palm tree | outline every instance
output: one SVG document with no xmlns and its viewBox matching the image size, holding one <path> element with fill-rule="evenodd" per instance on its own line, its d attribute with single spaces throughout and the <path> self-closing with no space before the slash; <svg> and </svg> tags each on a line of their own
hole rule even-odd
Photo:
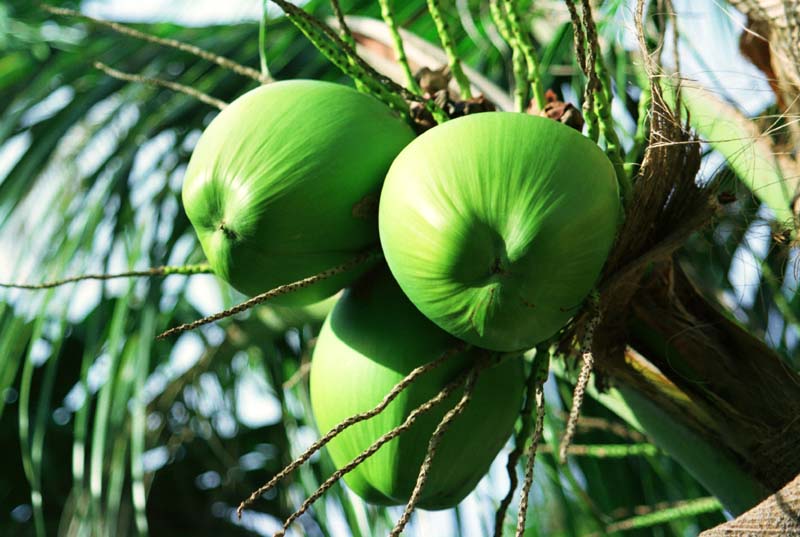
<svg viewBox="0 0 800 537">
<path fill-rule="evenodd" d="M 727 528 L 759 527 L 797 533 L 800 420 L 800 317 L 798 231 L 797 94 L 800 83 L 797 1 L 647 2 L 639 22 L 637 2 L 595 2 L 597 40 L 592 40 L 593 18 L 577 5 L 575 27 L 568 8 L 581 1 L 351 1 L 340 6 L 359 56 L 402 85 L 414 85 L 396 58 L 397 35 L 382 22 L 392 7 L 412 73 L 461 61 L 469 85 L 502 109 L 525 107 L 548 87 L 577 110 L 591 97 L 599 104 L 586 109 L 612 159 L 617 155 L 621 179 L 631 182 L 626 219 L 597 290 L 602 317 L 586 309 L 561 333 L 544 390 L 546 408 L 524 535 L 689 535 L 730 520 Z M 308 41 L 320 32 L 283 2 L 263 7 L 262 21 L 193 26 L 168 21 L 117 26 L 70 11 L 91 8 L 78 2 L 57 2 L 50 7 L 12 0 L 0 9 L 0 281 L 39 283 L 82 274 L 141 272 L 144 277 L 90 280 L 44 289 L 6 289 L 0 296 L 0 432 L 6 462 L 0 475 L 2 535 L 272 534 L 336 468 L 324 450 L 236 517 L 236 505 L 313 443 L 318 434 L 310 410 L 307 376 L 311 349 L 334 299 L 300 309 L 263 304 L 244 314 L 166 339 L 154 339 L 162 331 L 239 303 L 244 297 L 206 271 L 201 250 L 179 200 L 183 173 L 197 139 L 221 106 L 272 79 L 311 78 L 352 84 L 341 42 L 333 62 Z M 487 535 L 495 531 L 495 513 L 508 488 L 509 474 L 523 481 L 535 406 L 532 398 L 515 434 L 475 491 L 454 511 L 415 513 L 407 534 Z M 298 535 L 381 535 L 391 530 L 403 509 L 371 506 L 337 483 L 291 529 Z M 588 328 L 596 334 L 587 349 L 595 368 L 565 465 L 556 453 L 574 403 L 573 392 L 582 344 Z M 338 2 L 308 1 L 302 9 L 339 29 Z M 501 526 L 513 533 L 519 507 L 516 496 Z M 698 10 L 705 13 L 705 45 L 691 26 Z M 750 92 L 728 78 L 730 69 L 745 73 Z M 447 22 L 452 39 L 442 50 L 441 21 Z M 515 452 L 521 461 L 507 474 L 506 459 Z M 580 52 L 598 54 L 599 63 L 582 62 Z M 739 46 L 744 56 L 720 68 Z"/>
</svg>

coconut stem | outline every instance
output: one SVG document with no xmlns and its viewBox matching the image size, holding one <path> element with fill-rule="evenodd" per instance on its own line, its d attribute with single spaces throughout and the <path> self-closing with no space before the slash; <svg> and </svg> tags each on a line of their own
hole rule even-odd
<svg viewBox="0 0 800 537">
<path fill-rule="evenodd" d="M 355 41 L 351 31 L 347 24 L 339 0 L 331 0 L 331 5 L 338 22 L 340 38 L 352 48 L 355 49 Z"/>
<path fill-rule="evenodd" d="M 455 50 L 454 40 L 447 22 L 444 17 L 437 0 L 427 0 L 428 9 L 434 21 L 441 44 L 447 55 L 452 74 L 457 83 L 462 99 L 466 100 L 472 97 L 469 81 L 462 70 L 461 61 Z"/>
<path fill-rule="evenodd" d="M 172 328 L 158 335 L 156 339 L 160 340 L 171 336 L 176 335 L 245 311 L 276 297 L 288 294 L 345 272 L 361 264 L 380 258 L 383 252 L 377 249 L 362 253 L 346 262 L 316 274 L 291 283 L 285 284 L 260 294 L 231 308 L 204 318 Z"/>
<path fill-rule="evenodd" d="M 274 534 L 274 537 L 284 537 L 286 531 L 297 518 L 307 511 L 309 507 L 340 479 L 370 457 L 384 445 L 410 428 L 420 416 L 430 411 L 446 399 L 466 381 L 472 370 L 466 370 L 455 379 L 449 383 L 435 396 L 412 411 L 407 417 L 403 423 L 383 435 L 349 463 L 334 473 L 313 493 L 304 501 L 300 508 L 290 515 L 283 524 L 283 528 Z"/>
<path fill-rule="evenodd" d="M 514 78 L 514 88 L 515 110 L 519 112 L 524 112 L 526 107 L 526 95 L 527 91 L 526 87 L 525 62 L 521 50 L 515 44 L 515 40 L 510 29 L 507 13 L 502 5 L 500 5 L 499 0 L 492 0 L 490 3 L 490 10 L 492 18 L 502 38 L 511 46 L 512 54 L 512 63 Z"/>
<path fill-rule="evenodd" d="M 584 29 L 584 24 L 577 8 L 576 0 L 566 0 L 566 4 L 569 11 L 573 29 L 574 45 L 576 56 L 579 66 L 587 78 L 587 84 L 584 95 L 583 113 L 588 137 L 597 143 L 599 137 L 599 133 L 594 103 L 594 93 L 597 80 L 594 74 L 594 50 L 591 46 L 587 46 L 587 39 Z M 587 48 L 589 49 L 587 58 Z"/>
<path fill-rule="evenodd" d="M 533 423 L 530 417 L 534 409 L 535 391 L 537 385 L 541 382 L 542 365 L 535 361 L 532 365 L 526 381 L 526 397 L 524 405 L 519 414 L 522 424 L 519 432 L 516 436 L 515 447 L 509 454 L 506 465 L 509 482 L 508 492 L 501 502 L 496 512 L 494 537 L 502 537 L 503 525 L 508 508 L 512 500 L 518 484 L 518 478 L 516 470 L 516 466 L 524 451 L 526 441 L 530 436 Z M 541 353 L 549 353 L 548 349 L 543 346 L 538 346 L 536 352 L 537 356 Z M 549 368 L 549 355 L 544 373 L 545 379 Z"/>
<path fill-rule="evenodd" d="M 256 70 L 238 63 L 225 57 L 211 53 L 198 47 L 174 39 L 157 37 L 134 29 L 118 23 L 92 17 L 75 10 L 53 6 L 48 4 L 41 4 L 41 9 L 55 15 L 78 17 L 97 25 L 106 27 L 118 33 L 148 42 L 183 51 L 216 64 L 235 73 L 258 81 L 262 83 L 268 83 L 272 81 L 271 77 L 263 74 Z"/>
<path fill-rule="evenodd" d="M 583 19 L 589 53 L 587 64 L 592 91 L 597 93 L 594 105 L 599 121 L 600 134 L 606 139 L 606 153 L 614 167 L 620 187 L 621 195 L 624 203 L 630 197 L 631 185 L 624 168 L 625 155 L 614 125 L 611 109 L 613 98 L 613 93 L 610 78 L 605 65 L 599 45 L 599 40 L 591 6 L 590 0 L 582 0 L 583 12 Z"/>
<path fill-rule="evenodd" d="M 403 43 L 394 14 L 391 4 L 391 0 L 379 0 L 381 8 L 381 14 L 392 38 L 396 59 L 403 71 L 408 89 L 415 94 L 421 94 L 421 89 L 413 74 L 408 61 Z"/>
<path fill-rule="evenodd" d="M 467 378 L 463 394 L 461 398 L 455 406 L 446 413 L 435 429 L 428 443 L 426 455 L 420 468 L 414 489 L 403 513 L 390 533 L 388 537 L 398 537 L 403 531 L 416 507 L 427 480 L 438 447 L 444 435 L 451 424 L 464 411 L 471 400 L 474 390 L 475 383 L 480 372 L 480 367 L 476 366 L 470 372 Z"/>
<path fill-rule="evenodd" d="M 535 48 L 529 34 L 525 29 L 522 22 L 522 18 L 518 10 L 517 2 L 510 0 L 503 0 L 507 17 L 509 28 L 513 37 L 513 46 L 515 50 L 519 50 L 519 54 L 524 58 L 527 71 L 527 83 L 531 90 L 536 107 L 540 111 L 544 110 L 546 102 L 540 77 L 538 60 L 536 56 Z"/>
<path fill-rule="evenodd" d="M 140 277 L 166 276 L 175 274 L 184 275 L 211 273 L 212 271 L 208 264 L 197 264 L 195 265 L 171 266 L 164 266 L 152 268 L 141 271 L 129 271 L 120 273 L 108 274 L 90 274 L 70 277 L 63 279 L 37 284 L 9 283 L 0 283 L 0 287 L 4 288 L 38 290 L 53 288 L 67 284 L 87 280 L 108 280 L 121 278 Z"/>
<path fill-rule="evenodd" d="M 339 27 L 339 35 L 342 41 L 348 45 L 352 50 L 356 51 L 356 42 L 350 29 L 346 22 L 345 17 L 340 4 L 338 0 L 330 0 L 332 8 L 337 19 Z M 370 93 L 370 91 L 360 79 L 354 79 L 355 86 L 360 91 L 366 93 Z M 356 63 L 352 56 L 348 55 L 348 62 L 355 68 L 357 68 Z"/>
<path fill-rule="evenodd" d="M 582 355 L 582 366 L 576 384 L 573 395 L 572 405 L 567 423 L 565 432 L 560 444 L 559 453 L 559 459 L 561 464 L 565 464 L 567 459 L 568 449 L 571 444 L 575 434 L 585 393 L 587 388 L 589 379 L 594 366 L 594 360 L 591 348 L 593 343 L 594 333 L 600 321 L 600 317 L 597 313 L 587 325 L 581 347 Z"/>
<path fill-rule="evenodd" d="M 528 505 L 528 501 L 533 481 L 533 475 L 536 455 L 539 444 L 542 437 L 544 420 L 545 408 L 543 385 L 547 377 L 547 371 L 549 367 L 549 353 L 543 356 L 538 368 L 537 381 L 534 392 L 534 396 L 536 405 L 536 419 L 532 438 L 527 453 L 528 458 L 525 473 L 525 477 L 520 497 L 520 503 L 517 520 L 516 537 L 520 537 L 524 536 Z"/>
<path fill-rule="evenodd" d="M 363 88 L 403 115 L 408 117 L 408 105 L 403 97 L 411 96 L 413 101 L 417 98 L 386 77 L 378 73 L 358 56 L 355 51 L 334 32 L 329 26 L 293 4 L 285 0 L 272 0 L 278 5 L 288 18 L 309 40 L 314 46 L 343 72 L 354 80 L 363 83 Z"/>
<path fill-rule="evenodd" d="M 611 103 L 613 99 L 613 93 L 611 89 L 611 83 L 603 61 L 599 53 L 596 57 L 596 69 L 601 89 L 596 96 L 595 107 L 599 118 L 600 132 L 606 140 L 606 153 L 614 168 L 618 181 L 623 202 L 627 201 L 630 197 L 632 187 L 629 179 L 624 169 L 624 163 L 625 155 L 614 126 L 611 110 Z"/>
<path fill-rule="evenodd" d="M 129 82 L 139 83 L 155 87 L 162 87 L 180 93 L 182 93 L 220 110 L 224 110 L 228 103 L 200 91 L 190 86 L 158 78 L 146 77 L 142 75 L 123 72 L 113 68 L 99 61 L 94 63 L 94 67 L 113 78 Z"/>
<path fill-rule="evenodd" d="M 605 140 L 605 151 L 614 168 L 623 202 L 630 198 L 631 182 L 625 170 L 625 155 L 614 126 L 611 110 L 613 95 L 611 84 L 600 50 L 596 25 L 593 18 L 590 0 L 581 0 L 582 16 L 578 13 L 576 0 L 566 0 L 574 31 L 576 56 L 587 79 L 583 107 L 584 116 L 588 137 L 597 143 L 601 133 Z"/>
<path fill-rule="evenodd" d="M 330 430 L 296 459 L 288 465 L 264 485 L 260 487 L 237 507 L 237 513 L 240 518 L 241 513 L 260 496 L 271 489 L 281 480 L 298 468 L 307 461 L 318 451 L 334 438 L 353 425 L 371 418 L 381 413 L 391 402 L 420 376 L 440 366 L 450 358 L 466 349 L 466 344 L 458 344 L 457 346 L 444 352 L 436 359 L 413 370 L 397 384 L 391 390 L 380 403 L 368 411 L 348 417 Z"/>
</svg>

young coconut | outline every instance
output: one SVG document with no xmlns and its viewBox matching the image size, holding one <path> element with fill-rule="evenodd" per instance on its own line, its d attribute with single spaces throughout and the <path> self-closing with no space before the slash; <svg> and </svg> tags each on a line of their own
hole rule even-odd
<svg viewBox="0 0 800 537">
<path fill-rule="evenodd" d="M 555 334 L 578 310 L 597 279 L 614 240 L 621 208 L 615 174 L 611 162 L 594 143 L 573 129 L 550 119 L 515 113 L 484 113 L 456 119 L 431 129 L 407 146 L 393 162 L 382 190 L 379 215 L 380 238 L 387 261 L 401 288 L 422 313 L 452 335 L 486 349 L 507 351 L 529 348 Z"/>
<path fill-rule="evenodd" d="M 309 80 L 291 80 L 264 85 L 241 96 L 215 118 L 198 141 L 185 176 L 182 194 L 184 207 L 214 272 L 242 292 L 251 296 L 315 274 L 346 262 L 366 249 L 377 244 L 377 198 L 383 178 L 393 158 L 414 136 L 412 129 L 375 98 L 338 84 Z M 366 268 L 361 267 L 273 300 L 281 305 L 304 305 L 324 299 L 355 280 Z"/>
<path fill-rule="evenodd" d="M 368 274 L 341 298 L 324 323 L 313 354 L 310 376 L 311 404 L 319 430 L 326 431 L 352 415 L 371 409 L 401 380 L 417 367 L 434 360 L 461 343 L 428 321 L 405 297 L 387 269 L 381 268 Z M 444 509 L 456 505 L 476 486 L 511 433 L 521 404 L 524 380 L 522 359 L 510 357 L 482 372 L 476 382 L 471 401 L 444 433 L 418 504 L 425 509 Z M 344 477 L 349 487 L 368 502 L 393 506 L 407 502 L 412 492 L 432 434 L 444 415 L 461 398 L 461 390 L 457 390 L 429 413 L 420 416 L 411 428 L 386 444 Z M 337 468 L 343 467 L 384 434 L 400 425 L 413 410 L 438 394 L 443 387 L 472 365 L 484 351 L 472 350 L 451 356 L 440 366 L 420 376 L 378 415 L 352 426 L 330 441 L 327 448 Z"/>
</svg>

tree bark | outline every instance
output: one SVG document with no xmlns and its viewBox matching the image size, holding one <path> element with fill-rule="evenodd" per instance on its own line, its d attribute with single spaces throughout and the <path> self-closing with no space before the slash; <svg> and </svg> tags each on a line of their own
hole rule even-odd
<svg viewBox="0 0 800 537">
<path fill-rule="evenodd" d="M 630 302 L 630 314 L 625 325 L 627 333 L 599 333 L 602 356 L 597 357 L 598 368 L 610 381 L 640 393 L 679 422 L 703 438 L 770 492 L 778 490 L 800 472 L 800 378 L 776 352 L 722 313 L 695 287 L 678 264 L 668 261 L 659 264 L 638 284 Z"/>
<path fill-rule="evenodd" d="M 699 537 L 741 537 L 776 536 L 791 537 L 800 535 L 800 475 L 799 475 L 779 491 L 771 495 L 762 502 L 736 519 L 701 533 Z"/>
</svg>

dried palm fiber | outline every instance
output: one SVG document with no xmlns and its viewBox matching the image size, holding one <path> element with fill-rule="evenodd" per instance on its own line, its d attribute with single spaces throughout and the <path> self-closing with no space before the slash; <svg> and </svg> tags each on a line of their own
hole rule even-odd
<svg viewBox="0 0 800 537">
<path fill-rule="evenodd" d="M 747 16 L 747 27 L 741 36 L 740 47 L 743 54 L 757 67 L 763 72 L 776 96 L 776 102 L 779 112 L 786 115 L 785 126 L 790 135 L 788 153 L 793 153 L 796 159 L 800 150 L 800 125 L 796 122 L 800 114 L 800 0 L 731 0 L 731 4 Z M 800 186 L 798 186 L 793 207 L 795 218 L 794 227 L 796 233 L 800 228 Z"/>
<path fill-rule="evenodd" d="M 779 75 L 795 86 L 795 96 L 800 85 L 800 1 L 796 0 L 729 0 L 731 4 L 753 21 L 764 23 L 758 26 L 759 30 L 766 27 L 768 34 L 761 36 L 770 43 L 774 57 L 774 65 L 779 68 Z"/>
</svg>

